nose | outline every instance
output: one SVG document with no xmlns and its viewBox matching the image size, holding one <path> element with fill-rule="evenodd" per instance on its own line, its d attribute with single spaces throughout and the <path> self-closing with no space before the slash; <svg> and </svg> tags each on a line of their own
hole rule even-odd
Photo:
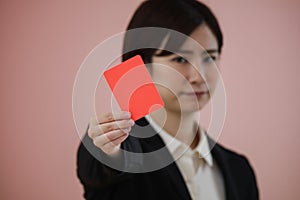
<svg viewBox="0 0 300 200">
<path fill-rule="evenodd" d="M 201 67 L 190 65 L 189 69 L 188 70 L 187 79 L 190 83 L 191 84 L 197 84 L 204 83 L 206 79 L 206 77 L 205 70 Z"/>
</svg>

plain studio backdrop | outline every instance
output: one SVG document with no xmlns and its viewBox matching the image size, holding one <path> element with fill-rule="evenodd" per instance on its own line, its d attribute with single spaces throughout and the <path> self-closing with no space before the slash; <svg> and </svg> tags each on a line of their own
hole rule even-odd
<svg viewBox="0 0 300 200">
<path fill-rule="evenodd" d="M 82 199 L 83 190 L 76 176 L 76 152 L 80 140 L 74 125 L 72 111 L 72 91 L 76 73 L 84 59 L 95 46 L 109 37 L 124 30 L 140 0 L 82 1 L 84 0 L 73 1 L 1 0 L 0 5 L 0 13 L 1 29 L 0 33 L 1 99 L 1 161 L 0 170 L 1 176 L 0 199 L 10 200 L 21 199 L 41 199 L 45 200 L 62 199 Z M 229 0 L 224 1 L 212 0 L 205 0 L 217 16 L 225 37 L 225 44 L 222 56 L 221 69 L 227 96 L 227 113 L 224 127 L 219 142 L 247 156 L 255 170 L 262 199 L 298 199 L 300 195 L 299 189 L 300 175 L 300 158 L 299 153 L 300 139 L 299 132 L 300 94 L 299 40 L 300 0 L 257 0 L 251 1 Z"/>
</svg>

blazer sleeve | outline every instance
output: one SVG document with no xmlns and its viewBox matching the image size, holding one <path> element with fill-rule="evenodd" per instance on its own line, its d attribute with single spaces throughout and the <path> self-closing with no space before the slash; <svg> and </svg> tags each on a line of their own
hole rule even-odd
<svg viewBox="0 0 300 200">
<path fill-rule="evenodd" d="M 257 184 L 256 176 L 254 172 L 253 168 L 248 160 L 245 156 L 242 156 L 245 164 L 246 166 L 247 171 L 248 175 L 248 188 L 246 196 L 247 196 L 247 199 L 252 200 L 258 200 L 259 198 L 259 192 Z"/>
<path fill-rule="evenodd" d="M 256 177 L 254 171 L 254 170 L 249 161 L 244 155 L 238 154 L 232 155 L 232 159 L 228 160 L 230 162 L 227 164 L 230 168 L 230 172 L 228 174 L 228 183 L 230 183 L 231 188 L 226 188 L 229 189 L 234 195 L 236 197 L 231 199 L 255 200 L 259 200 L 259 191 L 257 185 Z"/>
<path fill-rule="evenodd" d="M 138 139 L 130 136 L 121 144 L 121 149 L 123 149 L 121 156 L 116 159 L 109 156 L 105 153 L 99 148 L 94 145 L 92 140 L 86 133 L 79 146 L 77 153 L 77 175 L 84 189 L 84 195 L 85 199 L 91 200 L 98 199 L 112 199 L 113 191 L 114 186 L 116 186 L 127 181 L 132 178 L 131 173 L 127 173 L 139 167 L 142 165 L 142 158 L 126 153 L 127 152 L 142 152 Z M 113 168 L 109 166 L 117 166 L 117 170 Z"/>
</svg>

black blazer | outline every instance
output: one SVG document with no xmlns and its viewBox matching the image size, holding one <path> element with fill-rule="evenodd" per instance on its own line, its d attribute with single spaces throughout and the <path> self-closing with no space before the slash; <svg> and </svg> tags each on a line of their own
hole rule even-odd
<svg viewBox="0 0 300 200">
<path fill-rule="evenodd" d="M 77 157 L 77 174 L 84 188 L 84 197 L 89 200 L 103 199 L 104 200 L 160 200 L 190 200 L 191 198 L 183 177 L 178 168 L 175 161 L 165 167 L 156 171 L 141 173 L 130 173 L 112 169 L 94 158 L 99 157 L 107 159 L 112 159 L 94 145 L 92 141 L 86 134 L 79 147 Z M 255 175 L 251 166 L 245 157 L 229 150 L 214 142 L 209 136 L 209 145 L 214 145 L 211 152 L 214 159 L 217 163 L 222 173 L 224 181 L 227 200 L 255 200 L 259 199 L 259 195 Z M 122 143 L 121 148 L 127 151 L 136 152 L 152 152 L 165 146 L 164 142 L 158 134 L 157 135 L 150 125 L 142 127 L 135 125 L 132 129 L 130 136 Z M 134 158 L 124 155 L 120 159 L 126 168 L 135 167 L 141 167 L 147 163 L 143 163 L 143 159 Z M 148 134 L 147 138 L 134 137 L 140 134 L 144 136 Z M 160 162 L 159 158 L 155 158 L 156 162 Z M 168 156 L 172 156 L 168 151 Z"/>
</svg>

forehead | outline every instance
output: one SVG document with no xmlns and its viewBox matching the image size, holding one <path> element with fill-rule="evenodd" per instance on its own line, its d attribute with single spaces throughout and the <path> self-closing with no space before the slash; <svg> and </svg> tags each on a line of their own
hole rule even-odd
<svg viewBox="0 0 300 200">
<path fill-rule="evenodd" d="M 206 24 L 205 24 L 198 26 L 191 34 L 189 38 L 187 38 L 180 49 L 190 49 L 202 51 L 208 49 L 218 49 L 218 44 L 216 38 L 210 29 Z"/>
</svg>

